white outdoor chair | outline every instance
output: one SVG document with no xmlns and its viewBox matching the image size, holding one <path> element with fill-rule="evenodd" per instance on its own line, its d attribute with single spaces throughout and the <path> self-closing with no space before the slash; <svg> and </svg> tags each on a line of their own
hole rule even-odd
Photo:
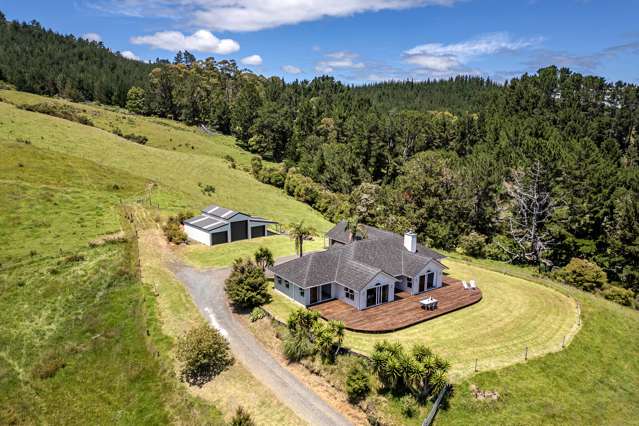
<svg viewBox="0 0 639 426">
<path fill-rule="evenodd" d="M 474 290 L 477 289 L 476 282 L 473 280 L 471 280 L 470 283 L 470 288 Z"/>
<path fill-rule="evenodd" d="M 464 280 L 462 280 L 462 283 L 465 290 L 471 289 L 470 288 L 466 281 Z"/>
</svg>

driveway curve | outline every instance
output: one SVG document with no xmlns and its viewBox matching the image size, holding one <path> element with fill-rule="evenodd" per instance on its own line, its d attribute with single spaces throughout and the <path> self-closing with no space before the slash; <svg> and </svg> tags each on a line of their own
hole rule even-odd
<svg viewBox="0 0 639 426">
<path fill-rule="evenodd" d="M 251 332 L 233 318 L 224 290 L 224 281 L 230 272 L 229 268 L 200 270 L 183 264 L 174 263 L 171 268 L 179 280 L 185 285 L 198 308 L 210 324 L 221 332 L 228 340 L 235 356 L 259 381 L 272 390 L 276 397 L 289 407 L 302 419 L 312 425 L 332 426 L 352 425 L 348 420 L 307 387 L 285 368 L 280 365 L 261 345 L 255 338 Z"/>
</svg>

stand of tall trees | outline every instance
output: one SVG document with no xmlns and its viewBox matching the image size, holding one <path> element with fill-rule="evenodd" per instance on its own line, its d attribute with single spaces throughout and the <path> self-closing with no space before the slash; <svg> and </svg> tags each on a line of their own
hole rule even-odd
<svg viewBox="0 0 639 426">
<path fill-rule="evenodd" d="M 444 81 L 391 82 L 351 88 L 327 76 L 288 83 L 279 78 L 260 76 L 239 67 L 233 60 L 197 59 L 189 52 L 179 52 L 173 63 L 144 64 L 122 58 L 98 44 L 43 30 L 39 25 L 8 22 L 0 14 L 0 79 L 32 92 L 123 105 L 135 113 L 172 118 L 234 135 L 239 146 L 267 159 L 282 163 L 282 170 L 259 170 L 268 182 L 291 189 L 300 187 L 299 172 L 327 189 L 298 195 L 329 212 L 400 232 L 410 228 L 435 247 L 453 249 L 463 240 L 484 241 L 489 245 L 486 251 L 514 261 L 564 265 L 577 256 L 600 264 L 611 281 L 639 292 L 639 88 L 633 84 L 607 82 L 603 78 L 578 74 L 564 68 L 548 67 L 501 84 L 477 77 L 460 77 Z M 326 206 L 326 200 L 350 200 L 343 206 Z"/>
<path fill-rule="evenodd" d="M 13 84 L 19 90 L 50 96 L 57 95 L 77 101 L 95 101 L 106 104 L 125 106 L 127 92 L 131 86 L 143 84 L 148 74 L 156 66 L 138 61 L 127 59 L 109 50 L 100 42 L 93 42 L 70 35 L 65 36 L 43 28 L 38 22 L 22 23 L 15 21 L 8 21 L 0 11 L 0 80 Z"/>
</svg>

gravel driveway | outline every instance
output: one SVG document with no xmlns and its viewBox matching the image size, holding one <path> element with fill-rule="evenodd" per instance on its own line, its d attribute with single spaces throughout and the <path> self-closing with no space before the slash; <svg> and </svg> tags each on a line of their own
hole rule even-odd
<svg viewBox="0 0 639 426">
<path fill-rule="evenodd" d="M 351 424 L 347 419 L 309 389 L 285 368 L 280 365 L 260 344 L 249 330 L 234 319 L 227 303 L 224 288 L 224 281 L 230 272 L 229 268 L 202 270 L 175 263 L 172 268 L 177 278 L 185 285 L 198 308 L 213 327 L 219 330 L 229 341 L 232 350 L 237 359 L 261 382 L 269 388 L 282 402 L 288 406 L 301 418 L 312 425 L 330 426 Z"/>
</svg>

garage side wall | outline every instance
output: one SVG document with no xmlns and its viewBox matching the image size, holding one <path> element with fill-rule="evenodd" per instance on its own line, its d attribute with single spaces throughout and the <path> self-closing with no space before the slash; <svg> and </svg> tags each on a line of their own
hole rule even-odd
<svg viewBox="0 0 639 426">
<path fill-rule="evenodd" d="M 209 246 L 211 245 L 211 235 L 208 233 L 197 228 L 191 226 L 185 223 L 184 228 L 185 232 L 188 238 Z"/>
</svg>

